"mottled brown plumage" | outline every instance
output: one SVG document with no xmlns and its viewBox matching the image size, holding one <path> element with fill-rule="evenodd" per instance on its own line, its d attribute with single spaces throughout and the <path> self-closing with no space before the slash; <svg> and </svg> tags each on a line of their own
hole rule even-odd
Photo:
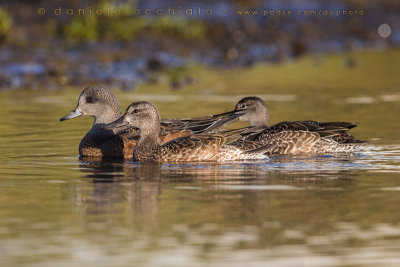
<svg viewBox="0 0 400 267">
<path fill-rule="evenodd" d="M 241 133 L 242 137 L 230 144 L 234 145 L 243 140 L 247 140 L 261 143 L 269 147 L 268 154 L 317 154 L 354 152 L 361 146 L 368 142 L 358 140 L 349 134 L 347 131 L 357 126 L 356 124 L 345 122 L 328 122 L 306 121 L 287 121 L 276 124 L 272 126 L 268 126 L 269 122 L 269 114 L 268 109 L 263 100 L 257 97 L 245 97 L 237 103 L 235 110 L 243 112 L 245 114 L 239 119 L 248 121 L 252 127 L 246 130 Z"/>
<path fill-rule="evenodd" d="M 133 153 L 133 159 L 139 161 L 175 162 L 180 161 L 223 161 L 243 159 L 263 159 L 267 158 L 264 154 L 265 151 L 255 151 L 253 148 L 249 149 L 244 149 L 239 146 L 229 145 L 225 145 L 227 134 L 192 134 L 174 139 L 164 144 L 160 142 L 161 121 L 158 109 L 150 103 L 145 101 L 140 101 L 130 105 L 123 116 L 114 122 L 107 125 L 106 128 L 115 129 L 134 127 L 140 129 L 140 136 Z M 243 141 L 243 143 L 248 143 L 251 141 Z"/>
</svg>

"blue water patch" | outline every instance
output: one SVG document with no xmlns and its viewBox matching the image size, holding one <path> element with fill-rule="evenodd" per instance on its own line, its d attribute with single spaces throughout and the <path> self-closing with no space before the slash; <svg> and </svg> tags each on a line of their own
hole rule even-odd
<svg viewBox="0 0 400 267">
<path fill-rule="evenodd" d="M 36 63 L 26 63 L 24 64 L 11 64 L 4 66 L 1 70 L 4 75 L 8 75 L 12 76 L 17 75 L 27 75 L 25 74 L 34 75 L 42 74 L 46 71 L 43 65 Z"/>
</svg>

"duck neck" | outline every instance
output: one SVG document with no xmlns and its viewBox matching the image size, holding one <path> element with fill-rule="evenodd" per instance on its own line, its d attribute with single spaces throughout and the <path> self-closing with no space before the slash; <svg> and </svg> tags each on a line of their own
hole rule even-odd
<svg viewBox="0 0 400 267">
<path fill-rule="evenodd" d="M 88 135 L 94 134 L 95 135 L 99 134 L 102 135 L 110 135 L 114 134 L 112 131 L 108 130 L 107 131 L 103 129 L 103 126 L 116 120 L 122 116 L 121 111 L 120 109 L 115 109 L 110 107 L 106 107 L 102 113 L 92 117 L 94 117 L 94 122 L 92 126 L 92 127 L 88 133 Z"/>
<path fill-rule="evenodd" d="M 98 125 L 102 125 L 113 122 L 122 116 L 122 113 L 120 108 L 116 109 L 117 108 L 106 107 L 101 114 L 94 116 L 94 122 L 93 126 Z"/>
<path fill-rule="evenodd" d="M 260 127 L 268 127 L 269 121 L 270 118 L 268 109 L 265 107 L 258 107 L 260 108 L 250 110 L 250 114 L 249 114 L 248 118 L 247 118 L 251 126 Z"/>
<path fill-rule="evenodd" d="M 161 146 L 159 138 L 159 128 L 157 129 L 141 129 L 140 132 L 140 137 L 138 142 L 134 150 L 134 159 L 139 160 L 153 159 L 157 157 L 161 148 Z"/>
<path fill-rule="evenodd" d="M 263 117 L 259 116 L 250 118 L 249 121 L 249 122 L 251 126 L 262 127 L 268 127 L 269 121 L 269 114 L 267 117 Z"/>
<path fill-rule="evenodd" d="M 121 116 L 121 111 L 116 109 L 106 108 L 102 114 L 94 116 L 94 122 L 91 128 L 84 137 L 81 141 L 80 146 L 81 147 L 91 146 L 95 145 L 96 146 L 108 140 L 117 134 L 111 130 L 106 130 L 103 128 L 105 124 L 111 123 L 117 119 Z"/>
</svg>

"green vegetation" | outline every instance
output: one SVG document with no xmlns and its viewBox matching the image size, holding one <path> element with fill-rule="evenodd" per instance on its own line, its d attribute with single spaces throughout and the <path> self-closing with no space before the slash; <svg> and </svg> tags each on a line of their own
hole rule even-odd
<svg viewBox="0 0 400 267">
<path fill-rule="evenodd" d="M 4 9 L 0 7 L 0 41 L 4 40 L 6 38 L 9 31 L 12 25 L 12 19 L 8 12 Z"/>
<path fill-rule="evenodd" d="M 95 15 L 82 15 L 76 14 L 73 18 L 70 23 L 66 25 L 64 29 L 67 37 L 74 40 L 87 41 L 94 41 L 102 39 L 105 39 L 121 41 L 127 41 L 133 39 L 140 30 L 144 28 L 145 25 L 142 19 L 135 17 L 128 16 L 128 7 L 124 6 L 119 7 L 121 12 L 119 16 L 109 15 L 105 14 L 101 16 Z M 112 5 L 107 8 L 116 9 L 116 6 Z M 100 9 L 104 4 L 99 6 Z M 110 3 L 106 4 L 110 5 Z"/>
<path fill-rule="evenodd" d="M 82 15 L 76 14 L 71 21 L 71 22 L 64 26 L 64 34 L 69 38 L 73 40 L 86 41 L 104 40 L 123 41 L 127 41 L 132 40 L 141 33 L 150 32 L 155 35 L 173 37 L 181 39 L 193 39 L 205 37 L 205 30 L 203 24 L 197 21 L 190 21 L 182 17 L 154 16 L 149 17 L 139 16 L 134 16 L 129 5 L 116 6 L 109 3 L 103 3 L 98 8 L 105 10 L 110 9 L 112 10 L 119 9 L 121 14 L 117 15 L 113 14 L 109 15 L 105 14 L 100 16 L 98 15 Z"/>
<path fill-rule="evenodd" d="M 189 21 L 186 19 L 178 17 L 173 17 L 165 16 L 163 17 L 159 17 L 155 20 L 149 21 L 149 28 L 155 33 L 159 35 L 166 35 L 179 37 L 184 39 L 201 38 L 205 36 L 205 29 L 203 24 L 197 21 Z"/>
<path fill-rule="evenodd" d="M 95 40 L 98 38 L 99 32 L 98 27 L 99 29 L 98 20 L 95 16 L 83 16 L 81 17 L 75 17 L 71 22 L 69 25 L 67 25 L 65 30 L 67 35 L 73 39 L 82 40 Z"/>
</svg>

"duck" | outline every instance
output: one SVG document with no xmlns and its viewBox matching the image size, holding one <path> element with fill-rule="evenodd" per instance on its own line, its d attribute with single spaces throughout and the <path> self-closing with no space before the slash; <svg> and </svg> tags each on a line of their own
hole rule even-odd
<svg viewBox="0 0 400 267">
<path fill-rule="evenodd" d="M 239 100 L 235 107 L 235 110 L 244 113 L 238 120 L 249 122 L 251 128 L 242 132 L 242 137 L 232 142 L 233 145 L 241 140 L 247 140 L 261 143 L 269 146 L 270 150 L 266 153 L 269 155 L 276 154 L 282 155 L 287 154 L 293 155 L 304 154 L 314 155 L 319 154 L 344 153 L 353 153 L 368 142 L 359 140 L 348 133 L 350 129 L 355 128 L 358 124 L 347 122 L 330 122 L 306 121 L 286 121 L 270 126 L 269 125 L 270 115 L 269 110 L 266 104 L 261 98 L 254 96 L 248 96 Z"/>
<path fill-rule="evenodd" d="M 139 132 L 137 129 L 131 128 L 121 131 L 119 129 L 105 128 L 104 126 L 116 120 L 122 116 L 122 112 L 119 101 L 109 88 L 99 85 L 87 87 L 82 91 L 78 99 L 78 104 L 71 112 L 60 118 L 60 122 L 83 116 L 92 116 L 94 120 L 92 127 L 81 140 L 79 146 L 79 153 L 80 157 L 120 158 L 131 158 L 137 141 Z M 224 125 L 235 121 L 242 114 L 235 111 L 225 113 L 193 118 L 171 119 L 165 119 L 161 121 L 160 142 L 164 143 L 182 136 L 190 135 L 192 133 L 206 133 Z"/>
<path fill-rule="evenodd" d="M 226 145 L 228 138 L 227 132 L 231 132 L 231 130 L 224 131 L 220 131 L 213 133 L 192 133 L 188 135 L 171 140 L 163 144 L 160 142 L 161 120 L 160 114 L 156 106 L 149 102 L 145 101 L 137 101 L 128 106 L 124 115 L 115 121 L 105 126 L 106 129 L 118 129 L 122 130 L 133 128 L 139 129 L 139 138 L 133 152 L 133 161 L 171 162 L 189 162 L 208 161 L 223 162 L 237 160 L 260 160 L 269 158 L 265 154 L 266 148 L 248 140 L 244 140 L 236 145 Z"/>
</svg>

